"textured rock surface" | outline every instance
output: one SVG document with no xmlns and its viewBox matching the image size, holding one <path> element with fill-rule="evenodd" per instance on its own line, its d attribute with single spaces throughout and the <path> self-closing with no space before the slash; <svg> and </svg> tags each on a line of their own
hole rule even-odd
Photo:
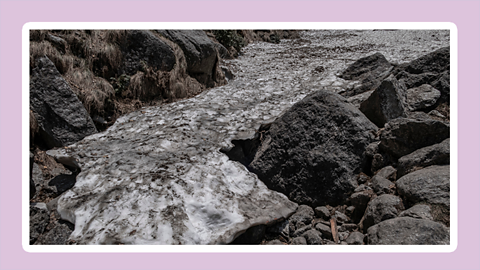
<svg viewBox="0 0 480 270">
<path fill-rule="evenodd" d="M 82 104 L 73 92 L 68 84 L 62 77 L 52 62 L 46 57 L 39 57 L 36 62 L 36 67 L 31 71 L 30 82 L 30 107 L 33 111 L 38 123 L 40 130 L 40 135 L 47 147 L 51 147 L 68 145 L 78 141 L 89 135 L 96 133 L 97 131 L 89 115 Z"/>
<path fill-rule="evenodd" d="M 398 158 L 411 153 L 417 149 L 439 143 L 450 137 L 450 126 L 443 122 L 432 120 L 423 120 L 402 118 L 398 118 L 391 121 L 386 125 L 380 137 L 381 141 L 379 148 L 391 154 L 395 157 Z"/>
<path fill-rule="evenodd" d="M 369 228 L 367 235 L 369 245 L 448 245 L 450 242 L 449 231 L 447 227 L 439 223 L 428 220 L 405 217 L 397 217 L 399 218 L 390 219 L 382 222 Z"/>
<path fill-rule="evenodd" d="M 404 211 L 399 214 L 399 217 L 409 217 L 423 219 L 433 220 L 433 218 L 431 214 L 431 210 L 430 206 L 423 204 L 418 204 Z"/>
<path fill-rule="evenodd" d="M 383 221 L 389 219 L 397 217 L 404 209 L 404 206 L 401 199 L 396 196 L 388 194 L 384 194 L 377 197 L 372 200 L 369 204 L 363 218 L 362 227 L 364 232 L 370 227 Z"/>
<path fill-rule="evenodd" d="M 73 230 L 72 226 L 70 224 L 70 226 L 65 223 L 59 223 L 57 222 L 55 227 L 51 229 L 46 233 L 41 236 L 35 244 L 38 245 L 65 245 L 67 242 L 69 237 Z"/>
<path fill-rule="evenodd" d="M 402 157 L 398 161 L 398 177 L 400 177 L 416 170 L 418 170 L 431 165 L 445 165 L 450 164 L 450 139 L 448 138 L 438 144 L 433 145 L 422 148 Z"/>
<path fill-rule="evenodd" d="M 325 90 L 319 90 L 296 104 L 273 123 L 263 139 L 263 143 L 260 147 L 249 167 L 269 188 L 284 193 L 295 202 L 314 206 L 338 203 L 347 197 L 355 188 L 354 176 L 361 170 L 365 148 L 373 139 L 373 134 L 377 129 L 360 111 L 348 103 L 343 97 Z"/>
<path fill-rule="evenodd" d="M 393 194 L 395 190 L 395 184 L 387 179 L 378 175 L 375 175 L 372 179 L 372 185 L 373 189 L 377 195 L 388 194 Z"/>
<path fill-rule="evenodd" d="M 414 110 L 419 110 L 426 109 L 434 105 L 441 96 L 441 92 L 438 90 L 427 84 L 424 84 L 418 87 L 408 89 L 406 93 L 407 97 L 407 102 L 411 110 L 416 111 Z"/>
<path fill-rule="evenodd" d="M 412 61 L 406 65 L 405 70 L 410 73 L 415 74 L 425 73 L 429 72 L 440 73 L 449 70 L 450 66 L 450 47 L 444 47 L 433 52 L 418 58 Z"/>
<path fill-rule="evenodd" d="M 43 233 L 48 224 L 49 224 L 50 218 L 49 214 L 47 209 L 41 209 L 37 207 L 33 206 L 30 206 L 30 232 L 30 244 L 34 244 L 42 233 Z"/>
<path fill-rule="evenodd" d="M 347 244 L 352 245 L 364 245 L 364 241 L 365 235 L 359 232 L 352 232 L 348 237 L 346 240 Z"/>
<path fill-rule="evenodd" d="M 313 229 L 312 229 L 302 234 L 303 235 L 301 236 L 305 238 L 308 245 L 318 245 L 322 244 L 322 233 L 317 230 Z"/>
<path fill-rule="evenodd" d="M 360 109 L 365 115 L 369 119 L 379 127 L 383 127 L 388 122 L 393 119 L 401 117 L 406 117 L 406 98 L 407 98 L 405 85 L 397 81 L 393 75 L 391 76 L 382 81 L 380 85 L 375 90 L 365 101 L 360 104 Z"/>
</svg>

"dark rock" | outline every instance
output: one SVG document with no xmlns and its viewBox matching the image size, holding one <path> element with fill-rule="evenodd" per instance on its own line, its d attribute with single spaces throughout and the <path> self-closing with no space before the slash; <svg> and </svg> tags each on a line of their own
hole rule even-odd
<svg viewBox="0 0 480 270">
<path fill-rule="evenodd" d="M 151 32 L 147 30 L 129 30 L 127 33 L 127 41 L 124 50 L 124 65 L 125 73 L 129 75 L 133 75 L 138 71 L 143 71 L 145 65 L 154 69 L 155 70 L 168 71 L 172 70 L 176 62 L 174 51 L 169 45 L 156 36 Z"/>
<path fill-rule="evenodd" d="M 219 54 L 219 56 L 223 59 L 231 59 L 233 58 L 230 54 L 227 48 L 225 48 L 222 44 L 218 43 L 214 43 L 217 50 Z"/>
<path fill-rule="evenodd" d="M 316 207 L 314 211 L 315 211 L 315 216 L 321 218 L 325 220 L 329 220 L 330 218 L 330 212 L 327 207 L 323 206 L 318 206 L 320 207 Z"/>
<path fill-rule="evenodd" d="M 407 155 L 401 157 L 398 161 L 398 177 L 401 177 L 411 172 L 433 165 L 446 165 L 450 164 L 450 139 L 448 138 L 438 144 L 436 144 L 419 149 Z"/>
<path fill-rule="evenodd" d="M 358 186 L 354 191 L 354 193 L 355 193 L 363 191 L 370 190 L 373 188 L 369 188 L 371 187 L 364 185 L 366 184 L 362 184 Z"/>
<path fill-rule="evenodd" d="M 217 45 L 209 38 L 203 30 L 156 30 L 160 34 L 179 45 L 182 49 L 185 55 L 187 63 L 187 72 L 201 83 L 208 86 L 212 86 L 212 84 L 215 79 L 215 71 L 218 61 L 217 51 L 216 49 Z"/>
<path fill-rule="evenodd" d="M 426 109 L 435 105 L 437 101 L 441 95 L 440 91 L 427 84 L 424 84 L 418 87 L 407 89 L 407 102 L 411 110 L 413 111 Z"/>
<path fill-rule="evenodd" d="M 355 211 L 352 215 L 352 221 L 356 223 L 358 223 L 363 216 L 367 207 L 368 204 L 371 199 L 375 194 L 374 194 L 373 190 L 367 190 L 365 191 L 357 192 L 351 195 L 349 199 L 350 204 L 355 207 Z"/>
<path fill-rule="evenodd" d="M 364 173 L 363 172 L 359 174 L 358 173 L 356 180 L 358 184 L 363 184 L 370 180 L 370 177 Z"/>
<path fill-rule="evenodd" d="M 450 47 L 444 47 L 421 57 L 412 61 L 406 65 L 405 70 L 412 74 L 417 74 L 430 72 L 431 73 L 441 73 L 450 69 Z"/>
<path fill-rule="evenodd" d="M 34 161 L 34 157 L 33 153 L 30 152 L 30 176 L 30 184 L 29 182 L 30 187 L 29 194 L 29 198 L 32 199 L 36 194 L 36 189 L 34 180 L 32 178 L 33 169 Z"/>
<path fill-rule="evenodd" d="M 399 118 L 393 120 L 386 124 L 385 128 L 380 136 L 381 141 L 380 145 L 380 149 L 391 154 L 394 157 L 399 158 L 421 148 L 442 142 L 444 140 L 450 136 L 450 129 L 449 125 L 443 122 L 432 120 L 420 120 L 403 118 Z"/>
<path fill-rule="evenodd" d="M 366 147 L 374 138 L 373 134 L 378 129 L 364 115 L 340 96 L 325 90 L 320 90 L 308 96 L 294 105 L 279 118 L 272 123 L 270 129 L 266 132 L 263 142 L 249 167 L 269 188 L 283 193 L 293 201 L 315 207 L 319 205 L 338 204 L 348 197 L 357 185 L 354 180 L 354 176 L 359 173 L 364 164 L 364 152 Z"/>
<path fill-rule="evenodd" d="M 69 237 L 73 231 L 73 224 L 67 224 L 69 223 L 63 221 L 59 221 L 54 228 L 50 230 L 46 233 L 41 236 L 35 244 L 38 245 L 66 245 Z"/>
<path fill-rule="evenodd" d="M 47 209 L 45 209 L 39 208 L 31 204 L 30 209 L 30 244 L 34 244 L 37 240 L 43 233 L 50 221 L 50 215 Z"/>
<path fill-rule="evenodd" d="M 266 225 L 258 225 L 252 227 L 248 229 L 242 234 L 235 239 L 231 244 L 235 245 L 240 244 L 259 244 L 262 240 L 264 238 L 266 229 Z"/>
<path fill-rule="evenodd" d="M 63 39 L 59 37 L 52 35 L 49 33 L 47 33 L 47 38 L 50 43 L 55 47 L 63 54 L 66 52 L 67 42 Z"/>
<path fill-rule="evenodd" d="M 447 102 L 449 105 L 450 101 L 450 74 L 449 70 L 445 71 L 446 72 L 441 73 L 439 77 L 433 82 L 431 84 L 434 88 L 439 90 L 441 92 L 441 96 L 440 100 L 443 101 Z"/>
<path fill-rule="evenodd" d="M 292 238 L 294 238 L 302 235 L 307 231 L 311 230 L 313 227 L 312 225 L 306 225 L 308 226 L 304 226 L 294 231 L 291 235 Z"/>
<path fill-rule="evenodd" d="M 334 216 L 338 224 L 342 224 L 350 221 L 350 218 L 346 215 L 345 214 L 338 211 L 335 211 L 335 212 Z"/>
<path fill-rule="evenodd" d="M 347 80 L 357 80 L 361 81 L 361 85 L 355 88 L 347 90 L 344 95 L 348 97 L 354 96 L 370 90 L 376 89 L 380 84 L 383 79 L 387 76 L 392 69 L 392 65 L 387 61 L 383 55 L 379 53 L 375 53 L 375 54 L 362 58 L 358 60 L 351 65 L 344 71 L 338 76 L 341 78 Z"/>
<path fill-rule="evenodd" d="M 379 127 L 383 127 L 388 122 L 393 119 L 401 117 L 406 117 L 406 90 L 405 86 L 398 82 L 393 75 L 391 75 L 381 83 L 369 97 L 369 98 L 360 104 L 360 109 L 365 115 L 369 119 Z"/>
<path fill-rule="evenodd" d="M 411 218 L 409 217 L 399 217 L 392 219 L 386 220 L 369 228 L 367 233 L 368 243 L 370 245 L 448 245 L 450 242 L 448 228 L 442 224 L 428 220 Z"/>
<path fill-rule="evenodd" d="M 364 92 L 360 94 L 354 95 L 355 96 L 348 97 L 347 101 L 354 105 L 356 108 L 360 108 L 361 104 L 369 98 L 374 91 L 375 88 L 372 89 L 372 90 Z"/>
<path fill-rule="evenodd" d="M 372 178 L 372 183 L 373 189 L 377 195 L 388 194 L 394 194 L 395 190 L 395 184 L 392 182 L 383 177 L 376 175 Z"/>
<path fill-rule="evenodd" d="M 308 245 L 321 245 L 322 243 L 322 233 L 314 229 L 310 229 L 312 230 L 307 231 L 301 235 L 305 238 Z"/>
<path fill-rule="evenodd" d="M 385 220 L 397 217 L 404 209 L 404 206 L 401 199 L 396 196 L 388 194 L 384 194 L 377 197 L 372 200 L 369 204 L 363 218 L 363 222 L 361 222 L 361 226 L 364 232 L 366 232 L 368 228 Z"/>
<path fill-rule="evenodd" d="M 402 177 L 396 182 L 398 193 L 405 198 L 411 204 L 423 202 L 435 207 L 432 214 L 435 220 L 449 224 L 450 206 L 450 166 L 448 165 L 440 166 L 434 165 L 408 174 Z"/>
<path fill-rule="evenodd" d="M 346 241 L 348 245 L 364 245 L 364 241 L 365 235 L 359 232 L 352 232 L 348 237 L 346 240 Z"/>
<path fill-rule="evenodd" d="M 358 228 L 357 224 L 349 223 L 344 223 L 346 224 L 341 225 L 339 229 L 339 231 L 341 227 L 343 231 L 347 231 L 352 232 L 358 229 Z"/>
<path fill-rule="evenodd" d="M 316 225 L 315 223 L 315 229 L 321 232 L 321 235 L 328 239 L 333 240 L 331 229 L 331 227 L 321 223 L 317 223 Z"/>
<path fill-rule="evenodd" d="M 342 242 L 339 244 L 342 244 L 348 237 L 350 233 L 345 231 L 346 232 L 339 232 L 338 234 L 339 240 Z"/>
<path fill-rule="evenodd" d="M 291 245 L 307 245 L 307 242 L 305 238 L 301 236 L 297 237 L 296 236 L 293 240 L 292 238 Z"/>
<path fill-rule="evenodd" d="M 433 218 L 431 214 L 431 210 L 430 206 L 423 204 L 418 204 L 404 211 L 399 214 L 399 217 L 409 217 L 422 219 L 433 220 Z"/>
<path fill-rule="evenodd" d="M 397 170 L 391 166 L 387 166 L 376 172 L 376 174 L 374 175 L 385 178 L 386 179 L 394 181 L 396 180 Z"/>
<path fill-rule="evenodd" d="M 58 196 L 75 185 L 76 181 L 76 174 L 61 174 L 51 179 L 48 183 L 48 185 L 57 197 Z"/>
<path fill-rule="evenodd" d="M 295 226 L 296 229 L 300 228 L 297 225 L 298 223 L 309 224 L 311 223 L 314 217 L 314 211 L 310 206 L 306 205 L 300 205 L 297 209 L 297 210 L 293 215 L 289 217 L 288 221 Z"/>
<path fill-rule="evenodd" d="M 428 84 L 432 83 L 438 78 L 438 74 L 434 73 L 411 74 L 407 72 L 403 71 L 402 71 L 396 75 L 397 80 L 404 83 L 407 89 L 418 87 L 424 84 Z"/>
<path fill-rule="evenodd" d="M 345 214 L 348 216 L 352 216 L 353 212 L 354 214 L 355 208 L 354 206 L 348 206 L 345 210 Z"/>
<path fill-rule="evenodd" d="M 279 240 L 275 239 L 275 240 L 270 241 L 265 244 L 267 245 L 285 245 L 284 243 Z"/>
<path fill-rule="evenodd" d="M 288 238 L 290 233 L 289 226 L 289 221 L 287 220 L 282 221 L 284 222 L 279 222 L 273 225 L 266 228 L 266 234 L 276 235 L 280 235 L 285 238 Z"/>
<path fill-rule="evenodd" d="M 39 57 L 36 61 L 36 67 L 32 70 L 30 78 L 30 106 L 39 124 L 39 134 L 47 147 L 64 146 L 78 141 L 89 135 L 96 133 L 97 131 L 89 115 L 83 105 L 72 91 L 69 85 L 62 77 L 51 61 L 46 57 Z"/>
</svg>

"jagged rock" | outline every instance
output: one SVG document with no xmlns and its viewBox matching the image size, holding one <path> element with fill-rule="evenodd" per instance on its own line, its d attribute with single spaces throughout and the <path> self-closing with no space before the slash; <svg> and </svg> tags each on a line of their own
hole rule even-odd
<svg viewBox="0 0 480 270">
<path fill-rule="evenodd" d="M 393 155 L 394 157 L 399 158 L 405 155 L 409 154 L 418 149 L 441 142 L 450 136 L 450 129 L 449 125 L 443 122 L 432 120 L 422 120 L 402 118 L 398 118 L 391 121 L 386 124 L 384 129 L 380 136 L 381 141 L 380 145 L 380 149 Z"/>
<path fill-rule="evenodd" d="M 440 91 L 427 84 L 424 84 L 418 87 L 407 89 L 407 102 L 410 107 L 413 111 L 426 109 L 436 104 L 437 100 L 442 96 Z"/>
<path fill-rule="evenodd" d="M 275 239 L 275 240 L 270 241 L 265 244 L 267 245 L 285 245 L 284 243 L 279 240 Z"/>
<path fill-rule="evenodd" d="M 50 217 L 49 213 L 47 209 L 39 208 L 31 204 L 30 209 L 30 222 L 29 220 L 30 228 L 30 244 L 34 244 L 37 240 L 43 233 L 50 221 Z"/>
<path fill-rule="evenodd" d="M 303 235 L 301 236 L 305 238 L 308 245 L 321 245 L 322 243 L 322 233 L 314 229 L 311 229 L 302 234 Z"/>
<path fill-rule="evenodd" d="M 406 89 L 404 85 L 397 81 L 393 75 L 385 79 L 365 101 L 360 104 L 360 109 L 365 115 L 369 119 L 379 127 L 383 127 L 388 122 L 393 119 L 401 117 L 406 117 Z"/>
<path fill-rule="evenodd" d="M 314 206 L 340 203 L 355 189 L 356 185 L 354 176 L 360 172 L 364 161 L 364 152 L 367 145 L 373 141 L 373 133 L 378 129 L 364 115 L 340 96 L 325 90 L 320 90 L 308 96 L 294 105 L 279 118 L 272 123 L 270 128 L 265 134 L 263 142 L 249 166 L 250 170 L 257 174 L 262 181 L 271 189 L 284 193 L 292 200 L 298 203 Z"/>
<path fill-rule="evenodd" d="M 355 107 L 360 108 L 361 104 L 369 98 L 374 91 L 375 87 L 373 90 L 367 91 L 363 93 L 353 96 L 352 96 L 347 99 L 348 102 L 352 103 Z"/>
<path fill-rule="evenodd" d="M 66 222 L 59 221 L 61 222 L 57 222 L 55 226 L 46 233 L 41 236 L 35 244 L 38 245 L 63 245 L 67 244 L 68 239 L 70 235 L 73 231 L 73 224 L 69 224 Z"/>
<path fill-rule="evenodd" d="M 292 238 L 299 237 L 297 236 L 302 236 L 305 232 L 310 230 L 314 227 L 311 224 L 309 225 L 305 225 L 299 228 L 294 231 L 293 232 L 291 235 Z"/>
<path fill-rule="evenodd" d="M 203 30 L 156 30 L 160 34 L 179 45 L 182 49 L 185 55 L 187 63 L 187 72 L 201 83 L 208 86 L 213 86 L 213 81 L 215 81 L 215 71 L 219 61 L 216 48 L 217 46 L 206 34 Z"/>
<path fill-rule="evenodd" d="M 234 240 L 231 244 L 258 244 L 261 242 L 265 235 L 266 227 L 265 225 L 258 225 L 248 229 Z"/>
<path fill-rule="evenodd" d="M 321 232 L 321 235 L 328 239 L 333 240 L 331 229 L 331 227 L 321 223 L 317 223 L 316 225 L 315 223 L 315 229 Z"/>
<path fill-rule="evenodd" d="M 359 232 L 352 232 L 348 237 L 346 240 L 346 241 L 348 245 L 364 245 L 364 241 L 365 235 Z"/>
<path fill-rule="evenodd" d="M 51 148 L 57 146 L 62 146 L 71 144 L 80 140 L 87 136 L 97 132 L 92 120 L 83 105 L 72 91 L 69 85 L 62 77 L 52 62 L 46 57 L 39 57 L 36 61 L 36 67 L 31 71 L 30 82 L 30 106 L 38 122 L 39 128 L 39 135 L 47 147 Z"/>
<path fill-rule="evenodd" d="M 395 184 L 382 176 L 376 175 L 372 178 L 372 185 L 373 189 L 377 195 L 388 194 L 393 194 L 395 191 Z"/>
<path fill-rule="evenodd" d="M 433 220 L 433 218 L 431 214 L 431 210 L 430 206 L 423 204 L 418 204 L 404 211 L 399 214 L 399 217 L 409 217 L 422 219 Z"/>
<path fill-rule="evenodd" d="M 441 73 L 450 69 L 450 47 L 444 47 L 433 52 L 416 59 L 412 61 L 405 66 L 405 70 L 411 74 L 432 73 Z"/>
<path fill-rule="evenodd" d="M 355 207 L 355 211 L 352 215 L 352 220 L 356 223 L 360 221 L 364 214 L 369 202 L 374 195 L 375 195 L 373 191 L 374 190 L 364 190 L 366 191 L 357 192 L 353 194 L 349 197 L 349 203 Z"/>
<path fill-rule="evenodd" d="M 284 222 L 279 222 L 269 227 L 267 227 L 266 232 L 267 234 L 276 235 L 280 235 L 284 237 L 284 238 L 288 238 L 290 234 L 290 230 L 289 221 L 287 220 L 282 221 Z"/>
<path fill-rule="evenodd" d="M 296 230 L 300 228 L 304 225 L 307 225 L 311 223 L 314 217 L 314 211 L 310 206 L 306 205 L 300 205 L 295 213 L 288 219 L 290 225 L 290 231 L 294 232 Z"/>
<path fill-rule="evenodd" d="M 361 225 L 364 232 L 366 232 L 368 228 L 385 220 L 397 217 L 404 209 L 404 206 L 401 199 L 396 196 L 388 194 L 384 194 L 375 198 L 369 203 L 364 216 Z"/>
<path fill-rule="evenodd" d="M 171 47 L 151 32 L 147 30 L 128 30 L 127 35 L 126 44 L 123 49 L 124 53 L 123 61 L 124 65 L 124 72 L 129 75 L 133 75 L 138 71 L 144 70 L 144 65 L 152 68 L 155 70 L 168 71 L 172 70 L 176 62 L 175 54 Z"/>
<path fill-rule="evenodd" d="M 442 166 L 434 165 L 410 173 L 400 178 L 396 183 L 398 193 L 412 204 L 421 202 L 440 207 L 441 213 L 435 214 L 434 215 L 435 220 L 441 220 L 446 223 L 449 219 L 450 201 L 450 166 L 446 165 Z"/>
<path fill-rule="evenodd" d="M 397 171 L 394 167 L 390 166 L 386 166 L 377 172 L 376 173 L 375 175 L 381 177 L 382 177 L 389 180 L 395 181 L 397 176 Z"/>
<path fill-rule="evenodd" d="M 342 224 L 339 228 L 339 232 L 341 230 L 351 232 L 356 231 L 358 228 L 357 224 L 349 223 L 344 223 L 346 224 Z"/>
<path fill-rule="evenodd" d="M 325 220 L 329 220 L 330 218 L 330 212 L 327 207 L 323 206 L 319 206 L 314 209 L 315 213 L 315 216 L 321 218 Z"/>
<path fill-rule="evenodd" d="M 338 224 L 341 224 L 346 223 L 350 221 L 350 218 L 346 215 L 338 211 L 335 211 L 335 212 L 334 216 Z"/>
<path fill-rule="evenodd" d="M 292 245 L 307 245 L 307 242 L 305 238 L 301 236 L 297 237 L 296 237 L 292 239 L 291 244 Z"/>
<path fill-rule="evenodd" d="M 361 85 L 355 88 L 346 91 L 344 95 L 348 97 L 354 96 L 362 93 L 368 91 L 376 89 L 382 81 L 389 73 L 392 69 L 392 66 L 381 53 L 375 53 L 375 54 L 362 58 L 358 60 L 351 65 L 338 76 L 341 78 L 347 80 L 357 80 L 361 81 Z"/>
<path fill-rule="evenodd" d="M 432 83 L 438 78 L 438 74 L 434 73 L 411 74 L 405 71 L 400 71 L 396 76 L 397 80 L 404 83 L 407 89 L 418 87 L 424 84 L 428 84 Z"/>
<path fill-rule="evenodd" d="M 434 81 L 431 84 L 434 88 L 439 90 L 440 91 L 442 96 L 441 96 L 440 100 L 447 102 L 449 105 L 450 101 L 450 74 L 449 70 L 446 71 L 442 73 L 441 73 L 439 77 Z"/>
<path fill-rule="evenodd" d="M 434 222 L 429 220 L 406 217 L 398 217 L 381 222 L 369 228 L 367 233 L 368 243 L 370 245 L 448 245 L 450 242 L 449 231 L 447 227 L 440 223 Z"/>
<path fill-rule="evenodd" d="M 436 144 L 419 149 L 407 155 L 401 157 L 398 161 L 398 177 L 401 177 L 411 172 L 433 165 L 445 165 L 450 164 L 450 139 L 448 138 L 438 144 Z"/>
</svg>

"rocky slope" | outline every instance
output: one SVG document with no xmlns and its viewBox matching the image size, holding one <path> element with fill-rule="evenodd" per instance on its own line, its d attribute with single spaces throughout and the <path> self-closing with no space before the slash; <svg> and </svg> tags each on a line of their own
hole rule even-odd
<svg viewBox="0 0 480 270">
<path fill-rule="evenodd" d="M 449 126 L 449 57 L 448 42 L 448 31 L 302 31 L 299 38 L 272 43 L 253 43 L 241 50 L 242 54 L 236 59 L 219 61 L 220 45 L 215 43 L 216 60 L 211 60 L 208 47 L 191 45 L 208 41 L 204 32 L 153 31 L 128 33 L 126 41 L 119 46 L 124 64 L 116 67 L 130 77 L 130 85 L 122 89 L 120 97 L 127 99 L 127 93 L 148 99 L 174 89 L 177 82 L 186 85 L 193 80 L 202 87 L 214 87 L 224 75 L 234 75 L 227 85 L 213 88 L 192 98 L 141 109 L 121 117 L 104 132 L 93 134 L 73 143 L 56 135 L 75 131 L 64 126 L 71 120 L 63 120 L 52 126 L 33 106 L 32 134 L 38 138 L 60 138 L 48 145 L 57 147 L 59 140 L 65 147 L 46 152 L 35 150 L 31 165 L 33 189 L 39 191 L 32 200 L 38 203 L 31 207 L 31 243 L 122 244 L 205 244 L 222 243 L 245 244 L 449 244 L 449 154 L 448 150 Z M 32 84 L 32 91 L 60 93 L 73 85 L 56 64 L 45 57 L 36 57 L 32 82 L 55 81 L 52 85 Z M 154 46 L 168 45 L 173 49 L 172 59 L 149 52 Z M 51 113 L 56 106 L 42 102 L 44 110 Z M 202 73 L 197 68 L 211 66 Z M 180 80 L 171 79 L 181 72 Z M 102 68 L 105 74 L 114 69 Z M 157 93 L 145 89 L 161 89 Z M 183 51 L 184 62 L 178 59 Z M 180 66 L 183 71 L 171 71 Z M 392 230 L 403 233 L 391 235 Z"/>
</svg>

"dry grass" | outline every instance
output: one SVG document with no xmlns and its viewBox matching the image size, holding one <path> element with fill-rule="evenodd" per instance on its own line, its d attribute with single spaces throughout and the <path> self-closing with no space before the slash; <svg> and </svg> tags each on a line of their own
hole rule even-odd
<svg viewBox="0 0 480 270">
<path fill-rule="evenodd" d="M 39 57 L 47 56 L 54 64 L 59 72 L 63 74 L 67 73 L 73 66 L 74 61 L 74 57 L 72 55 L 60 53 L 50 42 L 44 40 L 39 42 L 31 41 L 30 44 L 30 67 L 33 68 L 35 64 L 35 60 Z"/>
</svg>

